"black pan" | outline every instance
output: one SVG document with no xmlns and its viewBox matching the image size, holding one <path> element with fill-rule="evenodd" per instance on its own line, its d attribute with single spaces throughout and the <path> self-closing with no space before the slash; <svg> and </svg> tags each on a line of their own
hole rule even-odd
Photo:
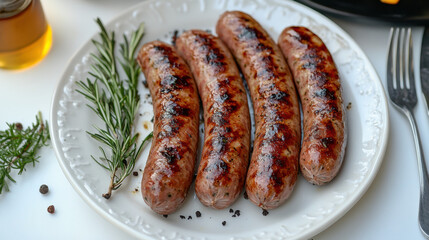
<svg viewBox="0 0 429 240">
<path fill-rule="evenodd" d="M 354 17 L 363 17 L 375 20 L 377 20 L 410 24 L 425 24 L 429 25 L 429 0 L 401 0 L 396 4 L 389 4 L 383 3 L 379 0 L 297 0 L 297 1 L 322 12 L 343 16 Z"/>
</svg>

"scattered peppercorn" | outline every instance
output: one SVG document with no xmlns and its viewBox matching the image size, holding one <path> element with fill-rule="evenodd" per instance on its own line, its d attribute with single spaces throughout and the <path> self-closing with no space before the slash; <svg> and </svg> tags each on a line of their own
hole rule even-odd
<svg viewBox="0 0 429 240">
<path fill-rule="evenodd" d="M 188 216 L 188 220 L 191 220 L 192 218 L 192 216 Z"/>
<path fill-rule="evenodd" d="M 346 110 L 350 110 L 352 106 L 352 104 L 353 103 L 349 102 L 346 108 L 348 109 Z"/>
<path fill-rule="evenodd" d="M 196 216 L 197 218 L 201 217 L 201 212 L 200 211 L 196 211 Z"/>
<path fill-rule="evenodd" d="M 270 213 L 265 209 L 263 209 L 262 214 L 264 216 L 266 216 Z"/>
<path fill-rule="evenodd" d="M 167 215 L 163 215 L 164 218 L 167 218 L 169 216 Z"/>
<path fill-rule="evenodd" d="M 136 171 L 134 171 L 133 174 L 133 176 L 138 176 L 138 172 Z"/>
<path fill-rule="evenodd" d="M 182 219 L 186 219 L 186 217 L 182 215 L 180 215 L 181 220 Z"/>
<path fill-rule="evenodd" d="M 51 214 L 55 213 L 55 207 L 52 205 L 50 205 L 47 209 L 47 211 Z"/>
<path fill-rule="evenodd" d="M 40 186 L 39 191 L 41 194 L 47 194 L 49 191 L 49 189 L 47 185 L 44 184 Z"/>
<path fill-rule="evenodd" d="M 224 227 L 226 225 L 226 221 L 223 221 L 222 224 Z"/>
<path fill-rule="evenodd" d="M 176 42 L 178 34 L 178 30 L 174 30 L 174 31 L 171 42 L 174 47 L 176 44 Z"/>
<path fill-rule="evenodd" d="M 232 209 L 230 209 L 229 212 L 232 213 L 235 211 Z"/>
<path fill-rule="evenodd" d="M 246 199 L 248 199 L 248 195 L 246 191 L 245 191 L 243 195 L 244 199 L 248 200 Z"/>
<path fill-rule="evenodd" d="M 234 215 L 240 216 L 241 212 L 240 214 L 240 210 L 236 210 L 234 213 Z"/>
</svg>

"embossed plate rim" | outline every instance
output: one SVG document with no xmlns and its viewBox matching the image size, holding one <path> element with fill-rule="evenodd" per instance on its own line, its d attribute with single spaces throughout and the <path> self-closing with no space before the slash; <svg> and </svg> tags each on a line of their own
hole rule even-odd
<svg viewBox="0 0 429 240">
<path fill-rule="evenodd" d="M 375 177 L 382 162 L 387 143 L 389 126 L 387 102 L 381 82 L 370 62 L 354 41 L 341 29 L 334 23 L 322 15 L 296 2 L 276 0 L 255 0 L 246 2 L 246 7 L 237 7 L 245 1 L 235 0 L 225 0 L 219 2 L 220 8 L 211 6 L 210 10 L 220 12 L 229 9 L 243 9 L 250 13 L 255 12 L 255 19 L 260 20 L 261 16 L 268 15 L 267 20 L 263 19 L 263 26 L 273 14 L 277 14 L 277 8 L 304 15 L 299 19 L 300 23 L 309 27 L 314 25 L 317 34 L 320 29 L 322 39 L 327 42 L 328 48 L 334 49 L 334 59 L 345 59 L 344 54 L 352 54 L 349 58 L 357 58 L 362 65 L 365 75 L 345 85 L 353 85 L 362 93 L 352 93 L 353 97 L 359 98 L 363 96 L 373 97 L 376 105 L 369 108 L 379 108 L 381 112 L 369 113 L 363 111 L 364 115 L 376 114 L 367 120 L 375 121 L 372 126 L 374 131 L 380 130 L 376 144 L 376 149 L 372 148 L 365 149 L 363 138 L 361 148 L 362 152 L 369 151 L 368 162 L 358 162 L 365 171 L 357 180 L 346 183 L 354 186 L 356 191 L 341 195 L 341 191 L 337 192 L 333 191 L 339 184 L 346 174 L 339 175 L 333 184 L 323 188 L 320 192 L 332 191 L 340 197 L 331 199 L 333 203 L 330 209 L 316 208 L 302 217 L 302 231 L 295 233 L 282 223 L 287 221 L 282 218 L 279 224 L 275 224 L 271 227 L 234 233 L 232 239 L 242 239 L 251 237 L 265 239 L 278 237 L 282 235 L 291 239 L 302 238 L 309 238 L 325 229 L 341 217 L 359 200 L 366 191 Z M 74 89 L 72 84 L 76 81 L 75 77 L 89 61 L 86 54 L 93 49 L 88 41 L 71 59 L 54 93 L 50 117 L 52 142 L 60 165 L 69 182 L 85 201 L 101 215 L 119 227 L 137 237 L 156 239 L 162 237 L 166 238 L 213 239 L 217 236 L 212 232 L 206 234 L 190 231 L 191 227 L 185 223 L 179 226 L 173 225 L 179 221 L 171 219 L 179 215 L 172 215 L 166 220 L 147 211 L 147 206 L 142 206 L 139 213 L 143 214 L 144 218 L 139 216 L 132 218 L 127 211 L 117 211 L 116 203 L 136 197 L 127 192 L 118 192 L 115 197 L 107 202 L 100 197 L 98 192 L 94 193 L 97 189 L 92 188 L 93 184 L 98 182 L 89 176 L 77 176 L 74 171 L 80 170 L 69 166 L 81 163 L 88 164 L 90 168 L 94 163 L 85 163 L 82 156 L 78 155 L 73 163 L 68 160 L 65 153 L 73 147 L 65 144 L 66 139 L 73 141 L 74 133 L 64 136 L 64 128 L 58 125 L 63 123 L 61 119 L 73 119 L 74 110 L 62 111 L 62 107 L 71 104 L 71 109 L 80 109 L 85 108 L 84 103 L 70 91 Z M 199 4 L 200 8 L 204 10 L 211 3 L 205 0 L 195 1 L 191 0 L 167 1 L 158 2 L 149 0 L 141 3 L 132 8 L 125 11 L 106 25 L 109 29 L 122 28 L 121 24 L 131 24 L 127 21 L 132 17 L 143 18 L 138 11 L 147 8 L 162 8 L 163 4 L 187 9 L 182 11 L 192 11 L 193 6 L 184 6 L 189 3 Z M 304 188 L 309 191 L 316 191 L 306 183 L 301 178 L 294 193 L 281 209 L 270 211 L 270 215 L 263 220 L 268 221 L 277 218 L 276 214 L 285 210 L 290 211 L 288 204 L 293 205 Z M 262 218 L 258 209 L 241 198 L 232 208 L 246 209 L 239 220 L 244 221 L 246 213 L 250 215 L 257 211 Z M 346 44 L 353 51 L 345 53 L 334 44 L 330 43 L 329 34 L 335 35 L 338 44 Z M 196 199 L 190 199 L 183 209 L 189 209 L 196 205 L 201 208 Z M 353 69 L 345 69 L 340 60 L 339 65 L 340 74 L 348 76 L 347 71 L 357 71 Z M 204 209 L 206 213 L 213 214 L 213 219 L 220 219 L 217 214 L 225 216 L 224 212 L 216 212 Z M 361 102 L 353 104 L 351 114 L 360 109 Z M 266 26 L 271 34 L 275 33 L 274 40 L 279 35 L 278 28 L 275 32 L 270 26 Z M 214 230 L 231 231 L 227 227 L 223 228 L 219 225 Z M 315 220 L 310 224 L 304 219 L 320 219 L 316 225 Z M 74 102 L 68 103 L 65 94 L 69 94 Z M 76 133 L 77 140 L 89 141 L 85 138 L 80 139 Z M 154 40 L 145 36 L 144 41 Z M 361 90 L 369 86 L 369 92 Z M 223 233 L 219 238 L 230 236 Z M 348 152 L 352 151 L 356 146 L 351 146 Z M 232 219 L 227 223 L 234 226 Z M 257 5 L 263 9 L 251 8 Z M 362 121 L 357 124 L 369 124 Z M 155 224 L 161 223 L 161 229 Z M 337 209 L 334 209 L 335 204 L 339 204 Z M 153 222 L 145 222 L 146 218 Z M 90 181 L 80 179 L 90 178 Z M 201 220 L 212 223 L 207 219 Z M 355 136 L 351 136 L 351 143 Z M 124 31 L 129 30 L 129 25 Z M 353 162 L 344 164 L 355 164 Z"/>
</svg>

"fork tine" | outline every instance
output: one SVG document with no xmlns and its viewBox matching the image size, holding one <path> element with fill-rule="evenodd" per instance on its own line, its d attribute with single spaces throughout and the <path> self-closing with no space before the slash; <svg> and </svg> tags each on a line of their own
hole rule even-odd
<svg viewBox="0 0 429 240">
<path fill-rule="evenodd" d="M 396 80 L 397 82 L 396 76 L 397 66 L 396 61 L 397 57 L 397 43 L 396 34 L 397 36 L 398 29 L 391 28 L 390 32 L 389 43 L 388 59 L 387 68 L 388 69 L 387 74 L 387 84 L 389 95 L 393 96 L 394 89 L 396 89 Z"/>
<path fill-rule="evenodd" d="M 407 83 L 406 87 L 412 91 L 415 92 L 415 84 L 414 73 L 413 54 L 413 45 L 411 28 L 408 28 L 407 31 L 407 52 L 407 68 L 406 66 L 407 76 L 406 74 Z"/>
<path fill-rule="evenodd" d="M 411 107 L 415 106 L 417 99 L 414 75 L 413 58 L 412 33 L 411 28 L 391 28 L 389 44 L 389 48 L 387 68 L 387 86 L 390 98 L 395 104 L 400 106 L 407 105 Z"/>
<path fill-rule="evenodd" d="M 396 47 L 397 45 L 397 54 L 396 58 L 397 64 L 397 72 L 396 76 L 399 76 L 399 86 L 397 85 L 398 88 L 403 89 L 404 87 L 404 82 L 405 76 L 404 65 L 406 54 L 404 54 L 405 47 L 404 34 L 404 28 L 398 28 L 397 42 Z"/>
</svg>

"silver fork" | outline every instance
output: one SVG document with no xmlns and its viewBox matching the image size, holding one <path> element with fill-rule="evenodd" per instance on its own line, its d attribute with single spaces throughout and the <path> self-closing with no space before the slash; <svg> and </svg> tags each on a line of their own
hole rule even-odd
<svg viewBox="0 0 429 240">
<path fill-rule="evenodd" d="M 420 228 L 426 238 L 429 238 L 429 179 L 424 156 L 422 151 L 422 147 L 418 130 L 414 115 L 413 110 L 417 103 L 417 97 L 414 77 L 414 73 L 412 55 L 412 43 L 411 28 L 406 29 L 392 28 L 390 33 L 388 61 L 387 66 L 387 85 L 390 98 L 394 105 L 408 117 L 410 123 L 414 139 L 417 156 L 419 174 L 420 190 L 419 215 L 419 222 Z"/>
</svg>

